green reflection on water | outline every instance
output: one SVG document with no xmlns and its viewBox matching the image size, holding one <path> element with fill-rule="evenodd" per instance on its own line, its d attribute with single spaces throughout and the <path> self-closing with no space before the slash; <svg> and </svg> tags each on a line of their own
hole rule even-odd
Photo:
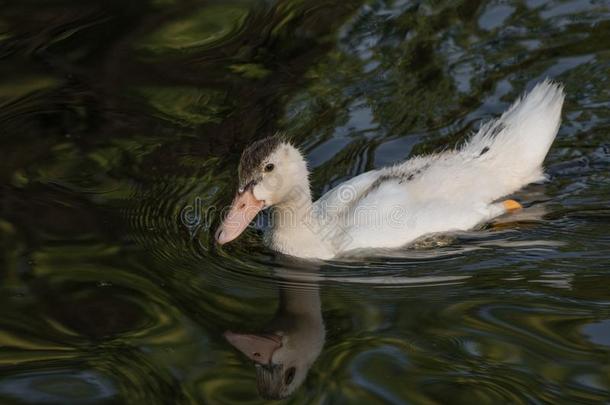
<svg viewBox="0 0 610 405">
<path fill-rule="evenodd" d="M 137 88 L 137 92 L 150 103 L 153 108 L 158 111 L 163 118 L 180 125 L 191 126 L 200 125 L 206 123 L 219 123 L 222 119 L 221 113 L 228 108 L 222 104 L 226 95 L 223 92 L 191 88 L 189 87 L 178 87 L 166 88 L 160 87 Z"/>
<path fill-rule="evenodd" d="M 260 403 L 253 366 L 221 337 L 226 330 L 259 333 L 281 307 L 277 285 L 298 290 L 320 288 L 327 339 L 304 384 L 286 403 L 398 403 L 599 402 L 607 399 L 610 386 L 609 348 L 603 336 L 610 311 L 608 260 L 610 101 L 609 11 L 603 2 L 536 2 L 264 1 L 194 4 L 188 1 L 82 2 L 64 0 L 53 2 L 12 2 L 4 6 L 0 32 L 0 154 L 0 403 L 38 403 L 43 392 L 71 401 L 63 383 L 82 388 L 77 394 L 98 403 Z M 552 179 L 517 193 L 525 212 L 478 231 L 424 243 L 418 248 L 354 262 L 306 264 L 279 257 L 265 249 L 252 229 L 236 243 L 220 249 L 211 242 L 219 211 L 233 196 L 239 152 L 252 140 L 282 129 L 310 155 L 315 193 L 365 170 L 456 145 L 484 118 L 500 113 L 521 91 L 547 75 L 565 83 L 568 96 L 562 128 L 546 162 Z M 181 214 L 188 205 L 199 212 L 186 227 Z M 321 280 L 288 278 L 313 269 Z M 23 381 L 27 395 L 13 395 Z"/>
<path fill-rule="evenodd" d="M 202 47 L 221 40 L 227 35 L 239 28 L 248 12 L 248 8 L 234 4 L 226 5 L 211 5 L 189 13 L 188 17 L 181 19 L 174 19 L 143 40 L 140 46 L 144 49 L 156 53 L 168 51 L 185 50 L 189 48 Z"/>
</svg>

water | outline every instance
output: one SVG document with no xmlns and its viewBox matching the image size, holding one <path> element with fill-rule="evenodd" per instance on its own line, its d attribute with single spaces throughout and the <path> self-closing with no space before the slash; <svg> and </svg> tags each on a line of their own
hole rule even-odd
<svg viewBox="0 0 610 405">
<path fill-rule="evenodd" d="M 39 1 L 4 1 L 0 21 L 0 404 L 263 403 L 270 392 L 258 392 L 255 366 L 223 337 L 226 331 L 255 333 L 281 327 L 294 343 L 295 380 L 305 379 L 284 401 L 292 403 L 597 403 L 610 398 L 610 10 L 607 1 L 270 1 Z M 546 161 L 549 182 L 531 185 L 514 195 L 526 209 L 474 231 L 427 239 L 410 248 L 349 260 L 308 264 L 266 250 L 254 229 L 223 249 L 212 243 L 219 212 L 234 193 L 239 152 L 253 140 L 283 129 L 309 155 L 315 196 L 360 172 L 459 144 L 484 120 L 501 113 L 521 92 L 548 76 L 564 83 L 567 93 L 562 126 Z"/>
</svg>

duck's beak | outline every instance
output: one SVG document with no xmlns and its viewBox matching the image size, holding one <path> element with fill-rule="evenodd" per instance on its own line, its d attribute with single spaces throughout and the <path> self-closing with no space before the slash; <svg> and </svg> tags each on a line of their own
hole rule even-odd
<svg viewBox="0 0 610 405">
<path fill-rule="evenodd" d="M 231 207 L 228 214 L 223 221 L 217 231 L 215 236 L 218 243 L 222 245 L 235 239 L 242 233 L 257 214 L 265 205 L 264 201 L 257 200 L 254 195 L 251 188 L 248 188 L 240 193 L 238 192 L 232 203 Z"/>
<path fill-rule="evenodd" d="M 280 336 L 273 334 L 241 334 L 228 331 L 224 333 L 224 335 L 228 342 L 252 360 L 262 365 L 267 365 L 271 363 L 271 360 L 274 353 L 278 348 L 282 347 L 282 340 Z"/>
</svg>

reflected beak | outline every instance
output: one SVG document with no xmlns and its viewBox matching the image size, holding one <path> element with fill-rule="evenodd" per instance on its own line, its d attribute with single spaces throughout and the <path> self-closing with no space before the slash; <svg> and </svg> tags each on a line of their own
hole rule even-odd
<svg viewBox="0 0 610 405">
<path fill-rule="evenodd" d="M 251 188 L 245 190 L 241 193 L 237 194 L 233 201 L 229 212 L 218 229 L 215 236 L 217 242 L 222 245 L 231 241 L 238 237 L 246 228 L 254 218 L 264 207 L 264 202 L 255 198 Z"/>
<path fill-rule="evenodd" d="M 224 333 L 224 335 L 228 342 L 252 360 L 262 365 L 267 365 L 271 363 L 271 360 L 274 353 L 278 348 L 282 347 L 282 340 L 280 336 L 273 334 L 262 334 L 258 335 L 254 334 L 241 334 L 228 331 Z"/>
</svg>

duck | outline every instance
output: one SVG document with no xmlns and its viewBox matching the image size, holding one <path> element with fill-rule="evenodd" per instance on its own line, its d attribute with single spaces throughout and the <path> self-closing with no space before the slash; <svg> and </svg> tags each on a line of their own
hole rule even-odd
<svg viewBox="0 0 610 405">
<path fill-rule="evenodd" d="M 275 251 L 304 259 L 330 260 L 361 251 L 369 252 L 376 249 L 400 249 L 425 236 L 473 229 L 499 216 L 521 209 L 521 204 L 511 199 L 502 199 L 531 183 L 546 179 L 542 164 L 558 132 L 565 93 L 560 83 L 545 79 L 519 98 L 500 116 L 485 123 L 460 147 L 424 156 L 415 156 L 403 162 L 362 173 L 340 184 L 313 202 L 309 179 L 310 173 L 304 154 L 291 142 L 278 134 L 255 141 L 243 151 L 238 168 L 238 189 L 228 212 L 215 233 L 216 243 L 223 245 L 235 240 L 261 211 L 270 209 L 269 224 L 263 236 L 265 244 Z"/>
<path fill-rule="evenodd" d="M 229 343 L 255 364 L 258 393 L 264 398 L 271 400 L 283 399 L 291 395 L 305 382 L 311 368 L 321 353 L 325 343 L 326 336 L 318 284 L 305 288 L 299 288 L 289 282 L 280 287 L 280 298 L 277 312 L 273 319 L 258 333 L 235 332 L 231 330 L 225 331 L 223 335 Z"/>
</svg>

